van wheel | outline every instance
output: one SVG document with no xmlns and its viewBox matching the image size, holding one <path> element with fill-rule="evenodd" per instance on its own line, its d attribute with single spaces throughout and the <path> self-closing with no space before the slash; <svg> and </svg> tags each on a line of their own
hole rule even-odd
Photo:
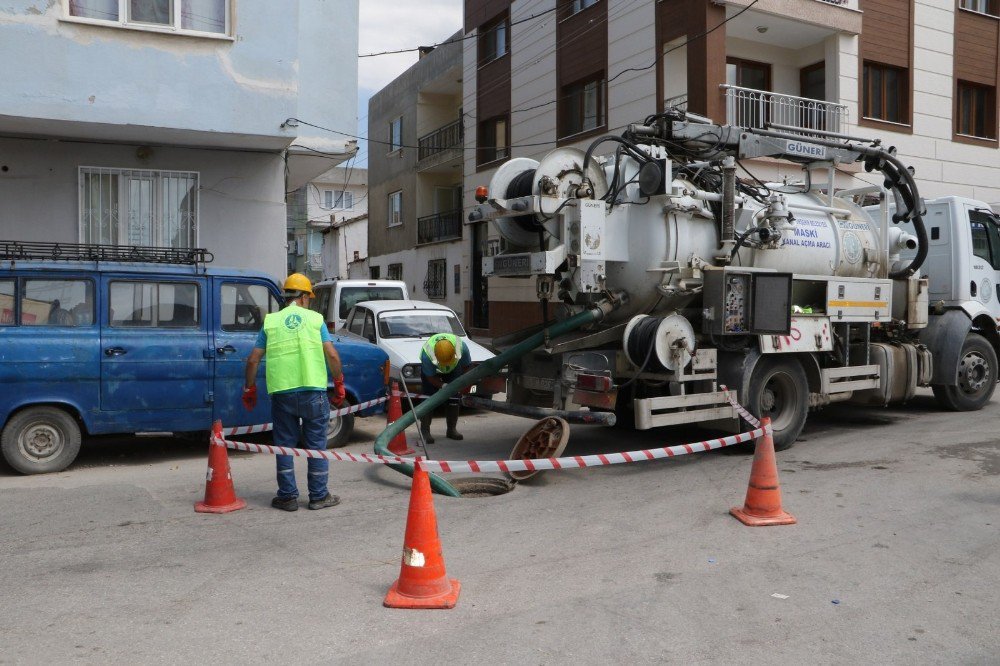
<svg viewBox="0 0 1000 666">
<path fill-rule="evenodd" d="M 346 445 L 354 428 L 354 414 L 349 414 L 330 419 L 327 426 L 327 448 L 338 448 Z M 331 410 L 336 410 L 335 406 L 331 404 Z"/>
<path fill-rule="evenodd" d="M 81 445 L 81 431 L 75 419 L 62 409 L 51 407 L 32 407 L 19 412 L 9 420 L 0 437 L 0 445 L 4 458 L 16 471 L 26 474 L 50 473 L 64 470 L 75 460 Z"/>
<path fill-rule="evenodd" d="M 801 365 L 795 358 L 774 358 L 764 357 L 755 366 L 750 377 L 746 407 L 751 413 L 759 418 L 769 417 L 772 423 L 774 448 L 778 451 L 787 449 L 792 446 L 805 425 L 808 409 L 808 381 Z"/>
<path fill-rule="evenodd" d="M 990 400 L 994 392 L 998 378 L 998 362 L 996 353 L 988 341 L 979 334 L 971 333 L 966 337 L 960 354 L 957 372 L 958 385 L 933 385 L 932 390 L 939 404 L 946 409 L 953 411 L 976 411 L 985 406 Z"/>
</svg>

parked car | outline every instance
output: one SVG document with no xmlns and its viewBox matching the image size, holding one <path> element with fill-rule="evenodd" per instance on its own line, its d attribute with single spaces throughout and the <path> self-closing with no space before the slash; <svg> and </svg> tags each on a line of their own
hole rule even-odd
<svg viewBox="0 0 1000 666">
<path fill-rule="evenodd" d="M 355 304 L 365 301 L 409 299 L 405 282 L 397 280 L 350 280 L 332 279 L 318 282 L 312 287 L 315 297 L 309 307 L 323 315 L 331 332 L 341 329 L 345 323 L 346 315 Z"/>
<path fill-rule="evenodd" d="M 199 262 L 174 263 L 38 260 L 22 249 L 11 254 L 11 244 L 0 241 L 0 373 L 0 447 L 7 462 L 23 474 L 64 470 L 76 458 L 83 434 L 207 431 L 218 418 L 228 427 L 271 422 L 270 402 L 265 392 L 264 361 L 257 380 L 262 389 L 257 408 L 248 413 L 241 404 L 245 362 L 267 313 L 279 310 L 280 289 L 266 274 L 208 267 Z M 389 368 L 387 354 L 370 343 L 337 337 L 333 340 L 343 362 L 347 399 L 354 404 L 386 395 Z M 353 415 L 331 420 L 329 438 L 331 446 L 345 443 L 354 425 Z M 362 416 L 383 412 L 382 405 L 360 412 Z M 73 256 L 72 246 L 58 245 L 63 256 Z M 160 256 L 150 250 L 134 255 L 146 259 Z"/>
<path fill-rule="evenodd" d="M 422 346 L 429 337 L 438 333 L 451 333 L 461 338 L 470 350 L 473 366 L 493 357 L 494 353 L 469 338 L 456 313 L 446 306 L 426 301 L 405 300 L 360 302 L 348 313 L 345 326 L 340 332 L 346 337 L 373 342 L 387 353 L 392 367 L 391 373 L 393 378 L 402 378 L 411 393 L 421 393 L 420 366 L 420 354 Z M 503 381 L 494 377 L 473 387 L 473 392 L 486 397 L 503 390 Z"/>
</svg>

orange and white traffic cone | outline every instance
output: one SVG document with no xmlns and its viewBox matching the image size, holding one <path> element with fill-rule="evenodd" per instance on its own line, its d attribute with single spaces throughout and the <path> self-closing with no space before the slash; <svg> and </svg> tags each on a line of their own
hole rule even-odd
<svg viewBox="0 0 1000 666">
<path fill-rule="evenodd" d="M 782 509 L 780 488 L 777 471 L 773 439 L 769 431 L 770 419 L 766 417 L 761 420 L 766 433 L 757 441 L 744 508 L 735 507 L 730 510 L 731 514 L 747 526 L 761 526 L 795 524 L 797 520 Z"/>
<path fill-rule="evenodd" d="M 222 438 L 221 421 L 216 421 L 213 425 L 212 436 L 210 440 L 207 476 L 205 497 L 204 501 L 195 503 L 195 511 L 205 513 L 226 513 L 245 508 L 246 502 L 236 496 L 229 463 L 226 446 L 215 440 Z"/>
<path fill-rule="evenodd" d="M 418 459 L 414 469 L 399 579 L 393 583 L 384 600 L 384 606 L 392 608 L 447 609 L 455 607 L 459 596 L 461 585 L 459 581 L 447 577 L 439 538 L 428 473 L 423 468 Z"/>
<path fill-rule="evenodd" d="M 387 413 L 387 426 L 391 424 L 402 417 L 402 412 L 400 394 L 396 382 L 392 382 L 391 391 Z M 387 448 L 393 454 L 399 456 L 412 455 L 415 451 L 408 446 L 405 430 L 397 434 L 391 441 Z"/>
</svg>

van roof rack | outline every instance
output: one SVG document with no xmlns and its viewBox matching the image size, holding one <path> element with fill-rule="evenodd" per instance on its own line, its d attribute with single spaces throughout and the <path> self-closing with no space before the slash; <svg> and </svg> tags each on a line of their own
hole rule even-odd
<svg viewBox="0 0 1000 666">
<path fill-rule="evenodd" d="M 179 248 L 163 247 L 41 242 L 29 242 L 0 240 L 0 260 L 44 260 L 126 262 L 137 262 L 193 265 L 209 263 L 214 260 L 214 255 L 205 248 Z"/>
</svg>

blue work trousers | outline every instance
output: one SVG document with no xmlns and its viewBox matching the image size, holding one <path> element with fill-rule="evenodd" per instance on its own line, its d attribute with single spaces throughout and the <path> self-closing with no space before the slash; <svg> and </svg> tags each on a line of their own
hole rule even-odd
<svg viewBox="0 0 1000 666">
<path fill-rule="evenodd" d="M 310 449 L 325 451 L 327 447 L 327 433 L 330 405 L 326 391 L 319 390 L 271 394 L 274 444 L 278 446 Z M 321 500 L 327 495 L 329 461 L 325 459 L 308 458 L 308 491 L 310 500 Z M 298 489 L 296 485 L 293 456 L 276 455 L 278 495 L 282 499 L 298 497 Z"/>
</svg>

